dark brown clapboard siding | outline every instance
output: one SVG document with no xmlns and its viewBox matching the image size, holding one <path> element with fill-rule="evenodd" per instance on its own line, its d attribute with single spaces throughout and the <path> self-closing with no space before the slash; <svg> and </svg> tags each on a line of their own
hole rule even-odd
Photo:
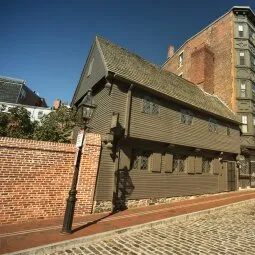
<svg viewBox="0 0 255 255">
<path fill-rule="evenodd" d="M 180 108 L 187 109 L 187 108 L 180 106 L 173 102 L 160 99 L 158 99 L 160 106 L 160 112 L 158 116 L 146 114 L 142 112 L 142 97 L 146 93 L 137 89 L 133 92 L 132 102 L 132 106 L 130 124 L 130 136 L 145 139 L 188 146 L 213 150 L 237 153 L 239 152 L 239 131 L 236 127 L 231 129 L 231 136 L 227 136 L 226 123 L 218 119 L 218 129 L 216 134 L 208 131 L 208 120 L 210 117 L 193 110 L 194 116 L 192 125 L 187 125 L 181 124 L 180 117 Z"/>
<path fill-rule="evenodd" d="M 93 88 L 91 87 L 103 78 L 106 74 L 106 70 L 99 52 L 98 48 L 95 44 L 93 49 L 92 47 L 91 53 L 87 60 L 83 71 L 81 75 L 79 86 L 76 91 L 74 100 L 73 101 L 74 103 L 78 100 L 86 93 L 88 89 Z M 91 75 L 88 77 L 87 75 L 90 63 L 94 58 Z"/>
<path fill-rule="evenodd" d="M 109 150 L 105 147 L 103 147 L 101 154 L 100 163 L 98 173 L 95 196 L 95 200 L 111 200 L 113 196 L 114 176 L 114 168 L 115 164 L 112 159 L 110 155 L 110 150 Z"/>
<path fill-rule="evenodd" d="M 214 175 L 196 175 L 181 174 L 165 173 L 166 174 L 158 173 L 153 173 L 146 171 L 144 172 L 140 171 L 131 171 L 130 176 L 134 189 L 132 193 L 128 198 L 131 199 L 154 198 L 166 197 L 181 196 L 197 194 L 210 193 L 214 193 L 218 192 L 218 176 Z"/>
<path fill-rule="evenodd" d="M 119 113 L 119 121 L 120 125 L 124 128 L 125 124 L 125 119 L 127 99 L 127 92 L 130 85 L 128 84 L 122 85 L 118 85 L 118 83 L 114 83 L 112 89 L 111 93 L 112 101 L 112 108 L 113 112 L 115 112 Z"/>
<path fill-rule="evenodd" d="M 91 131 L 94 133 L 105 134 L 109 132 L 110 130 L 111 118 L 112 114 L 111 97 L 109 94 L 109 90 L 102 85 L 95 93 L 95 95 L 93 95 L 93 99 L 96 106 L 95 111 L 89 125 L 92 129 Z"/>
<path fill-rule="evenodd" d="M 212 157 L 214 153 L 208 150 L 234 152 L 239 151 L 239 136 L 237 127 L 232 128 L 230 137 L 227 136 L 226 128 L 229 123 L 225 123 L 219 120 L 220 126 L 217 134 L 208 132 L 208 116 L 194 111 L 194 122 L 191 126 L 187 126 L 180 123 L 180 115 L 179 110 L 181 107 L 175 103 L 166 101 L 158 98 L 160 105 L 160 112 L 159 116 L 153 116 L 142 113 L 142 100 L 141 95 L 147 93 L 139 91 L 136 88 L 132 93 L 132 104 L 130 137 L 146 140 L 145 144 L 138 144 L 137 139 L 131 139 L 126 143 L 132 147 L 142 147 L 153 152 L 164 152 L 168 151 L 172 153 L 175 151 L 179 152 L 176 147 L 171 148 L 167 148 L 167 143 L 171 143 L 198 148 L 204 148 L 209 151 L 202 151 Z M 133 199 L 169 197 L 218 192 L 218 175 L 202 174 L 188 174 L 180 175 L 172 173 L 165 173 L 164 168 L 164 157 L 163 155 L 161 172 L 139 171 L 141 172 L 130 171 L 128 180 L 134 188 L 128 198 Z M 109 132 L 111 116 L 112 112 L 119 112 L 119 121 L 122 127 L 125 127 L 125 119 L 128 84 L 119 83 L 116 86 L 117 81 L 114 81 L 110 96 L 108 90 L 102 89 L 94 99 L 99 103 L 103 102 L 103 105 L 98 108 L 97 116 L 101 116 L 100 121 L 92 125 L 98 132 L 103 133 Z M 95 200 L 112 200 L 114 183 L 114 172 L 115 164 L 110 155 L 110 151 L 104 148 L 101 155 Z M 185 151 L 181 151 L 187 155 L 192 155 L 194 148 L 192 151 Z"/>
</svg>

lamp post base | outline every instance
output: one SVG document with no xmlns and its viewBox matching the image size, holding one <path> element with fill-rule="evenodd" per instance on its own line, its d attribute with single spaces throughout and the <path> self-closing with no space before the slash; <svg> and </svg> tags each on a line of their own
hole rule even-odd
<svg viewBox="0 0 255 255">
<path fill-rule="evenodd" d="M 77 199 L 76 198 L 77 191 L 70 191 L 69 194 L 69 196 L 67 200 L 66 208 L 63 225 L 61 232 L 63 234 L 71 234 L 72 232 L 72 226 L 74 213 L 75 207 L 75 203 Z"/>
</svg>

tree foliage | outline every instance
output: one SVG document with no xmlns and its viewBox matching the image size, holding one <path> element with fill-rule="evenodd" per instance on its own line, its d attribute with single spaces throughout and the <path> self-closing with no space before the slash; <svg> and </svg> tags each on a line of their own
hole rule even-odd
<svg viewBox="0 0 255 255">
<path fill-rule="evenodd" d="M 71 141 L 71 136 L 73 128 L 75 124 L 74 115 L 71 109 L 64 106 L 61 106 L 60 108 L 55 111 L 53 111 L 47 115 L 44 116 L 41 121 L 41 125 L 37 125 L 37 126 L 34 133 L 34 139 L 38 140 L 51 141 L 58 142 L 62 142 L 66 143 Z"/>
<path fill-rule="evenodd" d="M 9 137 L 31 139 L 66 143 L 71 141 L 71 136 L 73 128 L 75 124 L 74 114 L 73 114 L 72 110 L 62 105 L 58 110 L 53 111 L 47 115 L 43 116 L 40 123 L 36 121 L 32 122 L 30 119 L 30 112 L 22 107 L 18 107 L 10 108 L 6 113 L 3 105 L 0 109 L 0 136 L 5 136 Z"/>
<path fill-rule="evenodd" d="M 0 134 L 1 136 L 5 136 L 17 138 L 33 138 L 33 133 L 35 128 L 37 124 L 36 122 L 31 122 L 30 118 L 30 114 L 25 108 L 21 107 L 14 107 L 9 109 L 8 112 L 4 112 L 5 108 L 2 105 L 0 112 L 0 123 L 1 127 L 0 130 Z"/>
</svg>

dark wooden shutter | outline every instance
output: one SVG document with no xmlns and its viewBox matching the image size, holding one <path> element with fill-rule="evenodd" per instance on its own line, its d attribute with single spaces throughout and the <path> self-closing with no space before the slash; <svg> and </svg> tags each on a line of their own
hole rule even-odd
<svg viewBox="0 0 255 255">
<path fill-rule="evenodd" d="M 217 158 L 213 160 L 213 173 L 215 174 L 219 174 L 219 172 L 221 167 L 221 163 L 219 159 Z"/>
<path fill-rule="evenodd" d="M 173 168 L 173 155 L 168 153 L 166 153 L 164 157 L 164 171 L 167 172 L 172 172 Z"/>
<path fill-rule="evenodd" d="M 130 168 L 130 162 L 132 153 L 132 149 L 129 147 L 123 147 L 123 149 L 122 147 L 120 151 L 119 168 L 121 170 L 126 170 Z"/>
<path fill-rule="evenodd" d="M 161 163 L 162 157 L 161 153 L 153 153 L 151 161 L 151 165 L 150 167 L 151 171 L 156 172 L 161 172 Z"/>
<path fill-rule="evenodd" d="M 202 173 L 202 157 L 198 157 L 198 155 L 195 159 L 195 172 L 198 173 Z"/>
<path fill-rule="evenodd" d="M 188 161 L 187 166 L 187 172 L 190 173 L 195 173 L 195 157 L 193 156 L 189 156 L 187 159 L 187 163 Z"/>
</svg>

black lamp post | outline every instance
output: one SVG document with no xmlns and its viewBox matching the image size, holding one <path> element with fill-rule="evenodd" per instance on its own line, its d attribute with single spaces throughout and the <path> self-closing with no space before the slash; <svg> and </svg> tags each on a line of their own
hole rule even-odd
<svg viewBox="0 0 255 255">
<path fill-rule="evenodd" d="M 82 146 L 83 136 L 82 137 L 81 142 L 76 144 L 77 149 L 76 152 L 75 160 L 74 165 L 74 171 L 72 183 L 71 188 L 69 192 L 69 196 L 67 199 L 67 201 L 65 213 L 63 225 L 61 233 L 67 234 L 71 234 L 72 232 L 72 226 L 75 207 L 77 190 L 77 185 L 79 173 L 79 168 L 82 150 Z M 93 103 L 93 99 L 91 93 L 93 92 L 90 90 L 88 90 L 87 94 L 84 98 L 81 103 L 78 107 L 78 111 L 81 108 L 82 118 L 84 122 L 81 128 L 81 134 L 83 134 L 86 129 L 87 125 L 86 127 L 87 122 L 91 119 L 95 106 Z"/>
</svg>

